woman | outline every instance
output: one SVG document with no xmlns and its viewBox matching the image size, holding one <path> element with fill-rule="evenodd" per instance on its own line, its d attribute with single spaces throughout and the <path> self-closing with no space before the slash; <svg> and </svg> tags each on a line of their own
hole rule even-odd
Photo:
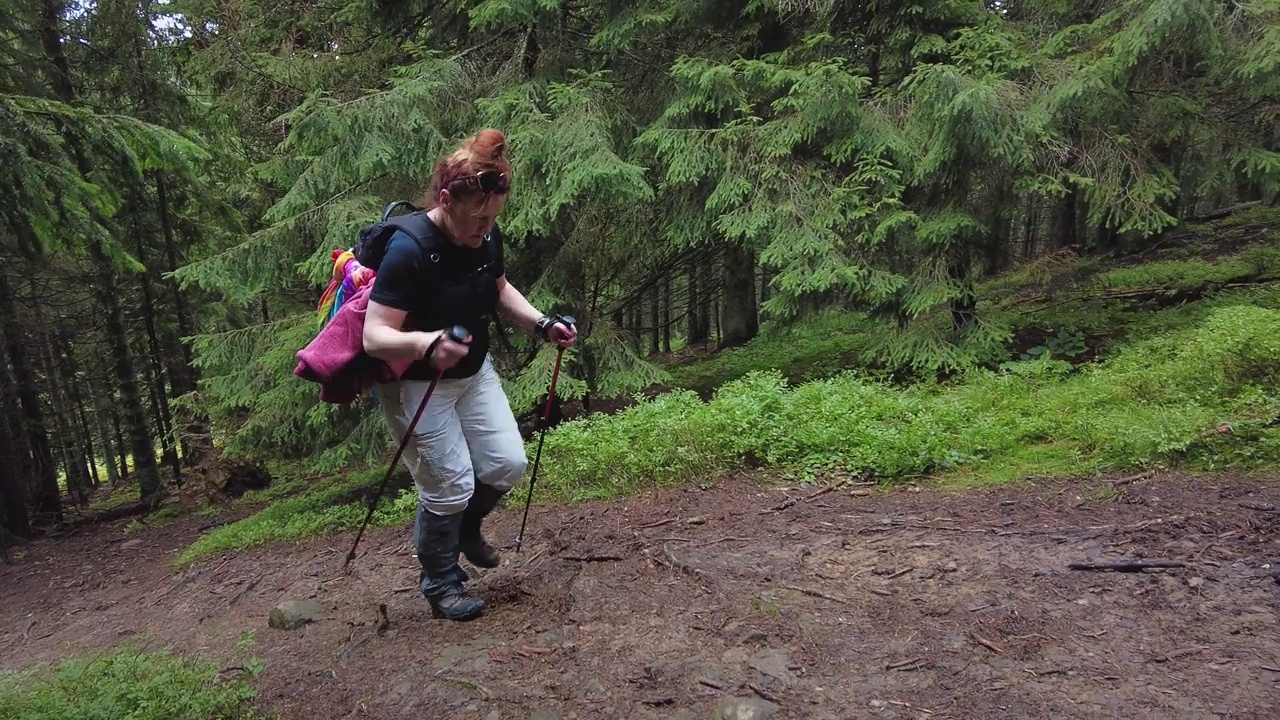
<svg viewBox="0 0 1280 720">
<path fill-rule="evenodd" d="M 505 277 L 501 235 L 495 221 L 509 193 L 511 173 L 502 132 L 489 128 L 468 139 L 435 168 L 418 239 L 400 229 L 390 238 L 371 290 L 362 337 L 367 354 L 385 360 L 414 360 L 398 382 L 377 386 L 385 421 L 396 436 L 402 438 L 430 383 L 439 372 L 442 376 L 416 427 L 404 457 L 419 494 L 415 532 L 421 590 L 438 616 L 469 621 L 484 612 L 484 599 L 469 595 L 462 584 L 469 578 L 458 564 L 459 550 L 477 567 L 497 567 L 500 558 L 480 533 L 481 521 L 522 476 L 527 464 L 522 438 L 489 354 L 489 321 L 494 312 L 543 339 L 568 347 L 576 341 L 575 329 L 541 314 Z M 454 341 L 441 330 L 457 325 L 467 328 L 473 337 L 466 344 Z"/>
</svg>

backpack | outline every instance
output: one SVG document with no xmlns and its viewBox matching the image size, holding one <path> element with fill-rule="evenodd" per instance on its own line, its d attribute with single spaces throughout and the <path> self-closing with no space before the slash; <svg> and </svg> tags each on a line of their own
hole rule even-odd
<svg viewBox="0 0 1280 720">
<path fill-rule="evenodd" d="M 407 201 L 399 200 L 391 203 L 385 208 L 379 221 L 366 226 L 360 230 L 355 244 L 349 249 L 336 249 L 331 252 L 332 269 L 330 282 L 320 297 L 317 307 L 320 327 L 324 327 L 334 317 L 345 301 L 354 295 L 363 287 L 372 283 L 392 235 L 397 230 L 403 230 L 421 244 L 429 231 L 419 209 Z M 401 205 L 413 209 L 409 213 L 393 217 L 392 213 Z"/>
</svg>

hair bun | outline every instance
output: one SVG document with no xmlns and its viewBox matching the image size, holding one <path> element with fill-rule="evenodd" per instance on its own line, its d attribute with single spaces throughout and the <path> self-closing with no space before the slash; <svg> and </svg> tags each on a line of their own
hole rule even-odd
<svg viewBox="0 0 1280 720">
<path fill-rule="evenodd" d="M 481 131 L 475 135 L 470 144 L 470 150 L 477 155 L 489 159 L 498 159 L 504 155 L 505 147 L 505 135 L 497 129 L 488 128 Z"/>
</svg>

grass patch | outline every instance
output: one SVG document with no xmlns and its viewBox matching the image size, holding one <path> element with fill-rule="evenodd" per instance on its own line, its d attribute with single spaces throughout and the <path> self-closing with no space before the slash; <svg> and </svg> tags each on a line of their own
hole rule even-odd
<svg viewBox="0 0 1280 720">
<path fill-rule="evenodd" d="M 851 374 L 791 387 L 778 371 L 754 372 L 721 388 L 708 403 L 686 390 L 647 400 L 612 417 L 589 417 L 562 425 L 549 433 L 543 459 L 542 496 L 571 500 L 612 497 L 715 475 L 747 463 L 813 475 L 837 468 L 870 472 L 883 481 L 957 472 L 968 473 L 973 481 L 998 481 L 1033 475 L 1082 475 L 1167 464 L 1254 467 L 1280 461 L 1280 435 L 1268 427 L 1280 408 L 1274 391 L 1280 376 L 1280 311 L 1251 305 L 1226 305 L 1206 309 L 1199 321 L 1126 346 L 1106 361 L 1077 368 L 1050 358 L 1005 364 L 1003 371 L 975 371 L 951 385 L 919 385 L 902 390 Z M 1222 423 L 1232 423 L 1239 432 L 1231 437 L 1204 434 Z"/>
<path fill-rule="evenodd" d="M 1173 290 L 1197 290 L 1234 282 L 1270 280 L 1280 276 L 1280 248 L 1264 245 L 1253 245 L 1237 253 L 1212 260 L 1200 258 L 1161 260 L 1108 270 L 1097 275 L 1095 281 L 1098 286 L 1112 291 L 1139 290 L 1158 287 Z"/>
<path fill-rule="evenodd" d="M 6 718 L 14 720 L 69 720 L 97 718 L 128 718 L 132 720 L 248 720 L 267 717 L 255 713 L 249 703 L 257 694 L 250 681 L 262 668 L 257 661 L 245 662 L 246 674 L 219 673 L 219 667 L 206 661 L 178 657 L 165 653 L 148 653 L 125 648 L 106 654 L 61 660 L 53 666 L 41 665 L 18 672 L 0 673 L 0 705 Z"/>
<path fill-rule="evenodd" d="M 222 551 L 241 550 L 274 542 L 296 540 L 313 536 L 356 529 L 363 520 L 367 510 L 367 501 L 351 499 L 363 491 L 376 487 L 385 468 L 378 468 L 311 481 L 314 485 L 303 490 L 298 482 L 288 483 L 252 494 L 260 501 L 263 494 L 270 494 L 271 502 L 259 512 L 215 529 L 188 546 L 174 561 L 178 567 L 184 566 L 201 557 Z M 411 489 L 380 503 L 370 523 L 372 527 L 403 522 L 414 514 L 417 494 Z M 286 498 L 285 492 L 298 493 Z"/>
<path fill-rule="evenodd" d="M 857 366 L 861 355 L 870 347 L 874 325 L 859 314 L 832 311 L 818 315 L 790 328 L 763 333 L 741 347 L 728 349 L 713 357 L 669 369 L 672 386 L 704 393 L 755 371 L 776 370 L 791 382 L 798 383 L 833 375 Z"/>
</svg>

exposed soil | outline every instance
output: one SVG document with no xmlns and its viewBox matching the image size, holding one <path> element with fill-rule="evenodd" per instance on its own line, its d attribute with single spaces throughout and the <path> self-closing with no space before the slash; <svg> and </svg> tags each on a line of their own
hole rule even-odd
<svg viewBox="0 0 1280 720">
<path fill-rule="evenodd" d="M 502 568 L 472 574 L 491 607 L 484 618 L 464 625 L 434 619 L 414 587 L 417 576 L 409 526 L 369 532 L 348 575 L 341 568 L 352 534 L 216 557 L 175 576 L 168 562 L 208 520 L 186 517 L 135 536 L 124 536 L 123 522 L 27 547 L 15 566 L 0 569 L 0 666 L 8 668 L 117 644 L 200 652 L 234 664 L 236 639 L 251 629 L 267 668 L 259 680 L 260 704 L 283 718 L 708 718 L 727 697 L 775 709 L 774 718 L 1274 718 L 1280 673 L 1279 588 L 1269 564 L 1280 559 L 1280 485 L 1266 479 L 1157 477 L 1119 485 L 1059 482 L 956 493 L 842 489 L 815 496 L 815 488 L 783 489 L 740 478 L 619 502 L 534 510 L 524 552 L 506 551 Z M 293 631 L 270 629 L 266 617 L 277 602 L 312 598 L 326 609 L 321 620 Z M 1186 567 L 1121 573 L 1069 569 L 1069 564 L 1141 559 L 1180 560 Z M 490 535 L 503 544 L 515 537 L 520 511 L 500 511 Z M 377 633 L 380 604 L 385 603 L 390 625 Z"/>
</svg>

